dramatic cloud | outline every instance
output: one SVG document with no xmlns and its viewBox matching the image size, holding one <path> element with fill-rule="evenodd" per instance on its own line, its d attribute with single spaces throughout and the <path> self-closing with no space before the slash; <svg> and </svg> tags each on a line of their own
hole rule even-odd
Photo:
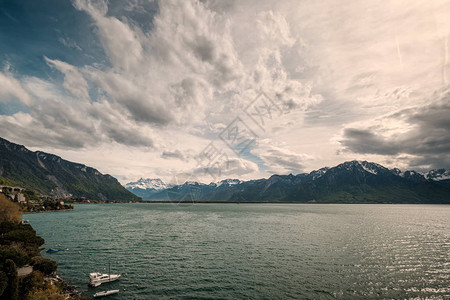
<svg viewBox="0 0 450 300">
<path fill-rule="evenodd" d="M 52 60 L 46 57 L 44 57 L 47 63 L 51 66 L 55 68 L 64 74 L 64 80 L 63 87 L 67 89 L 74 97 L 81 99 L 89 99 L 88 90 L 88 84 L 79 71 L 74 67 L 68 64 L 58 60 Z"/>
<path fill-rule="evenodd" d="M 284 17 L 278 13 L 262 11 L 253 16 L 249 24 L 233 21 L 244 17 L 241 12 L 229 15 L 216 13 L 208 9 L 208 4 L 192 1 L 162 1 L 159 5 L 159 13 L 153 18 L 153 28 L 148 33 L 126 20 L 120 20 L 107 14 L 108 9 L 106 3 L 101 1 L 93 3 L 86 0 L 74 1 L 76 8 L 87 12 L 95 22 L 101 42 L 113 67 L 107 70 L 91 67 L 85 70 L 91 79 L 108 94 L 110 100 L 122 105 L 134 120 L 160 125 L 177 124 L 202 124 L 207 112 L 221 113 L 231 107 L 242 108 L 246 101 L 250 100 L 263 90 L 287 109 L 306 109 L 309 105 L 317 103 L 320 99 L 311 94 L 311 86 L 291 77 L 282 60 L 282 52 L 292 51 L 295 58 L 297 44 Z M 241 31 L 250 25 L 253 34 L 243 37 Z M 234 100 L 240 104 L 234 105 Z M 224 109 L 224 104 L 230 106 Z"/>
<path fill-rule="evenodd" d="M 372 125 L 366 128 L 346 128 L 341 142 L 345 149 L 358 153 L 367 153 L 371 154 L 388 155 L 402 159 L 409 158 L 411 167 L 427 168 L 434 167 L 438 167 L 443 164 L 449 164 L 450 158 L 450 89 L 444 89 L 434 94 L 427 104 L 400 110 L 394 113 L 384 116 L 373 122 Z"/>
<path fill-rule="evenodd" d="M 73 0 L 65 12 L 74 18 L 65 23 L 49 15 L 44 21 L 54 25 L 55 37 L 43 39 L 49 32 L 17 39 L 16 26 L 24 26 L 28 21 L 20 18 L 2 34 L 14 46 L 0 45 L 2 63 L 7 66 L 0 73 L 0 137 L 72 158 L 128 180 L 143 177 L 172 178 L 174 172 L 190 173 L 205 181 L 212 181 L 211 173 L 224 177 L 256 178 L 269 176 L 273 173 L 298 173 L 356 158 L 409 167 L 450 166 L 448 116 L 448 37 L 450 1 L 421 1 L 370 2 L 355 0 L 347 5 L 331 1 L 255 0 L 242 1 L 184 0 L 139 1 Z M 238 117 L 253 132 L 254 142 L 242 153 L 236 155 L 222 139 L 221 132 Z M 211 142 L 229 156 L 229 160 L 201 167 L 195 159 Z M 37 22 L 36 32 L 43 30 Z"/>
</svg>

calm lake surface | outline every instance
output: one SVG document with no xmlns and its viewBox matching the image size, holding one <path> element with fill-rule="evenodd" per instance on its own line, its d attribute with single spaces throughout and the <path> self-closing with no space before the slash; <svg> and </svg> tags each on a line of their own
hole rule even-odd
<svg viewBox="0 0 450 300">
<path fill-rule="evenodd" d="M 34 214 L 24 216 L 47 242 L 44 246 L 66 250 L 53 254 L 42 253 L 58 262 L 58 274 L 89 296 L 100 290 L 120 289 L 120 293 L 108 299 L 296 299 L 332 299 L 415 298 L 450 299 L 450 206 L 432 205 L 361 205 L 317 204 L 199 204 L 186 206 L 169 204 L 93 204 L 89 205 L 75 205 L 75 211 Z M 107 272 L 109 261 L 113 272 L 127 273 L 119 281 L 102 285 L 96 288 L 88 288 L 88 273 L 96 271 Z"/>
</svg>

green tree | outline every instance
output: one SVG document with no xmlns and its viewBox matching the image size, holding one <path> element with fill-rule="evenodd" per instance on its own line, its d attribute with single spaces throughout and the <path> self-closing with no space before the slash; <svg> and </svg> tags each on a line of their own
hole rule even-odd
<svg viewBox="0 0 450 300">
<path fill-rule="evenodd" d="M 0 297 L 1 297 L 8 284 L 8 278 L 4 272 L 2 271 L 0 271 Z"/>
<path fill-rule="evenodd" d="M 57 267 L 56 262 L 50 259 L 45 258 L 41 257 L 34 257 L 32 260 L 33 269 L 41 272 L 46 275 L 49 275 L 56 271 Z"/>
<path fill-rule="evenodd" d="M 6 275 L 8 279 L 8 284 L 5 289 L 3 293 L 0 297 L 0 299 L 11 300 L 17 300 L 18 298 L 18 276 L 16 267 L 15 263 L 11 259 L 7 259 L 4 264 L 3 266 L 3 270 Z"/>
<path fill-rule="evenodd" d="M 14 230 L 13 230 L 4 234 L 2 237 L 3 240 L 11 242 L 21 242 L 25 244 L 32 244 L 38 246 L 38 247 L 44 244 L 44 239 L 36 235 L 35 231 L 33 230 L 29 230 L 25 228 Z"/>
<path fill-rule="evenodd" d="M 16 265 L 17 266 L 21 267 L 30 262 L 30 258 L 29 257 L 23 250 L 13 247 L 4 245 L 5 246 L 0 246 L 0 268 L 1 266 L 1 262 L 5 262 L 8 259 L 12 260 Z"/>
</svg>

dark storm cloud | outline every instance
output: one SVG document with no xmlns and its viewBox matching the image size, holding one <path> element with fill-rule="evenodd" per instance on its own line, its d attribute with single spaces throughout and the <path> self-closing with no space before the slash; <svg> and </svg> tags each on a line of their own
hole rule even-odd
<svg viewBox="0 0 450 300">
<path fill-rule="evenodd" d="M 373 154 L 390 155 L 394 155 L 399 153 L 401 149 L 400 150 L 397 146 L 398 141 L 389 141 L 373 132 L 369 129 L 362 129 L 348 128 L 344 130 L 344 139 L 340 142 L 345 148 L 357 153 Z"/>
<path fill-rule="evenodd" d="M 411 155 L 410 162 L 412 166 L 428 164 L 438 167 L 446 166 L 450 166 L 450 90 L 436 92 L 432 97 L 431 104 L 400 110 L 382 119 L 381 124 L 391 120 L 402 121 L 412 126 L 402 134 L 396 134 L 389 137 L 385 137 L 378 132 L 385 130 L 382 125 L 373 126 L 368 128 L 361 129 L 357 128 L 346 128 L 341 143 L 345 149 L 357 153 L 368 154 L 391 155 L 399 155 L 406 154 Z"/>
</svg>

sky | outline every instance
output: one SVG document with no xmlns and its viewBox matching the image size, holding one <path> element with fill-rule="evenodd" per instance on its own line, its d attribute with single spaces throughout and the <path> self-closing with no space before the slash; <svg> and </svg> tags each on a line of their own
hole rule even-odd
<svg viewBox="0 0 450 300">
<path fill-rule="evenodd" d="M 298 174 L 356 159 L 376 162 L 388 167 L 423 171 L 435 168 L 450 168 L 450 68 L 449 55 L 450 1 L 416 0 L 369 1 L 237 0 L 222 1 L 160 0 L 51 0 L 2 0 L 0 4 L 0 137 L 30 148 L 59 155 L 65 159 L 85 164 L 117 177 L 122 184 L 142 178 L 160 178 L 169 183 L 183 179 L 208 183 L 226 178 L 253 179 L 267 177 L 273 174 Z"/>
</svg>

